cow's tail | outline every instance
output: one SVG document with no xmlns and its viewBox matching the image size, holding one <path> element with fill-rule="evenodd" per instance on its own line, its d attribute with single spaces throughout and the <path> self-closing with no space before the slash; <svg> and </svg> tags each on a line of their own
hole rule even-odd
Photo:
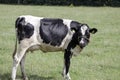
<svg viewBox="0 0 120 80">
<path fill-rule="evenodd" d="M 13 54 L 13 60 L 15 55 L 16 54 L 17 48 L 17 42 L 18 38 L 17 40 L 18 36 L 17 31 L 20 20 L 20 18 L 17 18 L 17 19 L 15 23 L 15 44 L 14 48 L 15 46 Z"/>
<path fill-rule="evenodd" d="M 14 48 L 15 46 L 13 54 L 13 60 L 17 50 L 17 30 L 15 30 L 16 34 L 15 44 Z"/>
</svg>

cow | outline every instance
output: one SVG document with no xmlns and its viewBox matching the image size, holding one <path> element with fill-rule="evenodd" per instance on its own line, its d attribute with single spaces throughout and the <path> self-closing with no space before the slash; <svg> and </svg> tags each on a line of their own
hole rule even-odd
<svg viewBox="0 0 120 80">
<path fill-rule="evenodd" d="M 44 52 L 48 52 L 63 51 L 64 53 L 64 65 L 62 74 L 64 79 L 67 80 L 71 80 L 71 78 L 69 72 L 70 64 L 70 60 L 73 55 L 76 55 L 80 53 L 83 49 L 90 41 L 90 33 L 94 34 L 98 31 L 97 30 L 96 28 L 91 28 L 86 24 L 80 23 L 77 21 L 75 21 L 67 19 L 53 18 L 49 18 L 39 17 L 28 15 L 22 15 L 24 16 L 20 16 L 16 19 L 15 26 L 16 38 L 15 47 L 13 55 L 13 61 L 12 74 L 11 76 L 12 80 L 15 80 L 16 78 L 16 74 L 18 65 L 20 64 L 21 71 L 23 79 L 23 80 L 27 80 L 28 79 L 25 72 L 24 66 L 26 53 L 29 51 L 40 50 Z"/>
</svg>

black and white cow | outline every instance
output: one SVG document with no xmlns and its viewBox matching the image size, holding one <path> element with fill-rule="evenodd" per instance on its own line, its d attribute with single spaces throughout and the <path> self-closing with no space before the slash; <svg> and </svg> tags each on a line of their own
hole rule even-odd
<svg viewBox="0 0 120 80">
<path fill-rule="evenodd" d="M 27 80 L 27 77 L 25 73 L 24 66 L 25 56 L 26 52 L 31 51 L 37 50 L 39 49 L 44 52 L 50 52 L 59 51 L 63 51 L 64 53 L 64 67 L 63 72 L 62 74 L 65 79 L 65 80 L 69 80 L 71 79 L 69 74 L 70 60 L 71 56 L 74 55 L 79 54 L 84 47 L 89 43 L 90 35 L 90 33 L 94 33 L 93 34 L 97 32 L 97 30 L 96 28 L 92 28 L 92 29 L 86 24 L 79 23 L 79 22 L 66 19 L 58 19 L 38 17 L 27 15 L 23 16 L 21 16 L 17 18 L 15 25 L 16 33 L 16 42 L 15 49 L 13 55 L 13 61 L 12 76 L 12 80 L 15 80 L 16 78 L 16 73 L 18 65 L 20 64 L 23 80 Z M 17 49 L 17 38 L 18 40 L 18 44 L 19 44 Z"/>
</svg>

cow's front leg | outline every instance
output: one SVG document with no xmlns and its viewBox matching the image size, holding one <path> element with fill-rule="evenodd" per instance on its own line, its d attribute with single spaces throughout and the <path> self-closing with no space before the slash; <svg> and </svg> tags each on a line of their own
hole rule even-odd
<svg viewBox="0 0 120 80">
<path fill-rule="evenodd" d="M 71 52 L 66 50 L 65 49 L 64 58 L 64 64 L 63 73 L 62 74 L 65 80 L 71 80 L 71 78 L 69 74 L 70 61 L 71 56 Z"/>
</svg>

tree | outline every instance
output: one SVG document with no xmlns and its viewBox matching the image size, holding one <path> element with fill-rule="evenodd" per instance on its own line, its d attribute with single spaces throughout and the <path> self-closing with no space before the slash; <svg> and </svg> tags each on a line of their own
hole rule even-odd
<svg viewBox="0 0 120 80">
<path fill-rule="evenodd" d="M 17 4 L 20 4 L 20 0 L 17 0 Z"/>
</svg>

